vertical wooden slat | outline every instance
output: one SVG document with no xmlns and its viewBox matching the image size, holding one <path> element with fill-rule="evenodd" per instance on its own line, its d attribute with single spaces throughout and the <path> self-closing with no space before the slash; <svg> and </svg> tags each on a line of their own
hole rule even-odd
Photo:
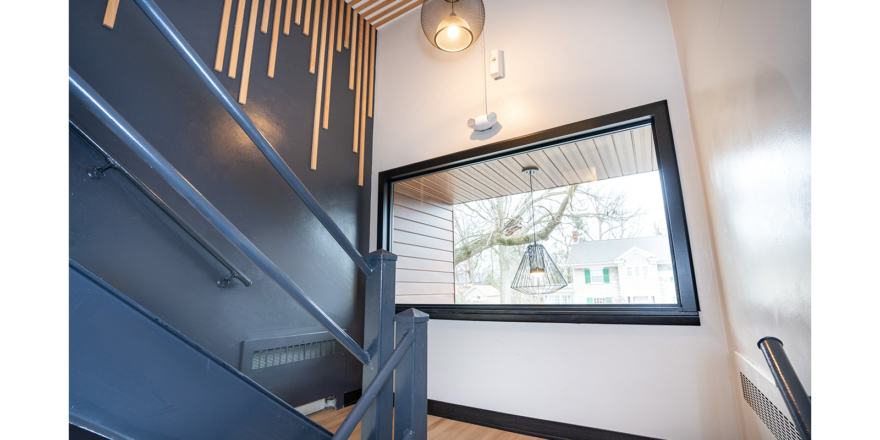
<svg viewBox="0 0 880 440">
<path fill-rule="evenodd" d="M 237 68 L 243 22 L 244 14 L 245 14 L 246 0 L 238 0 L 237 12 L 233 38 L 233 43 L 231 53 L 230 63 L 228 76 L 233 79 L 236 78 Z"/>
<path fill-rule="evenodd" d="M 375 68 L 376 46 L 376 36 L 377 30 L 372 26 L 371 31 L 372 36 L 371 39 L 370 73 L 369 86 L 369 95 L 368 112 L 368 116 L 372 118 L 373 114 L 373 110 L 375 77 Z"/>
<path fill-rule="evenodd" d="M 310 18 L 311 10 L 312 0 L 306 0 L 305 13 L 305 17 L 306 21 L 304 27 L 303 34 L 309 36 L 311 22 Z"/>
<path fill-rule="evenodd" d="M 259 2 L 259 0 L 252 0 L 252 4 L 247 37 L 242 74 L 243 74 L 240 88 L 239 101 L 242 104 L 246 104 L 250 70 L 253 50 L 253 44 L 257 21 Z"/>
<path fill-rule="evenodd" d="M 361 69 L 363 57 L 364 33 L 365 24 L 359 20 L 355 23 L 361 28 L 359 39 L 357 42 L 357 49 L 358 55 L 357 60 L 356 89 L 354 130 L 353 139 L 353 152 L 357 153 L 359 150 L 359 132 L 361 92 Z M 358 14 L 352 14 L 357 18 Z"/>
<path fill-rule="evenodd" d="M 276 0 L 275 13 L 273 23 L 273 31 L 270 51 L 270 55 L 268 75 L 270 78 L 274 78 L 278 40 L 280 28 L 280 21 L 282 5 L 282 0 Z"/>
<path fill-rule="evenodd" d="M 268 33 L 268 27 L 270 15 L 271 3 L 272 0 L 266 0 L 263 7 L 263 11 L 261 27 L 261 32 L 265 34 Z"/>
<path fill-rule="evenodd" d="M 290 31 L 290 26 L 292 11 L 293 0 L 287 0 L 285 14 L 284 30 L 283 31 L 285 35 L 289 35 Z"/>
<path fill-rule="evenodd" d="M 225 53 L 226 42 L 228 38 L 228 33 L 229 21 L 231 12 L 232 0 L 225 0 L 222 14 L 220 34 L 219 37 L 214 69 L 219 72 L 222 72 Z"/>
<path fill-rule="evenodd" d="M 344 46 L 347 50 L 349 47 L 349 40 L 351 32 L 350 25 L 352 21 L 351 17 L 352 9 L 350 5 L 346 3 L 346 7 L 345 8 L 346 12 L 345 25 L 345 29 Z"/>
<path fill-rule="evenodd" d="M 119 4 L 119 0 L 108 0 L 103 21 L 103 25 L 111 29 L 115 28 L 114 27 L 116 18 Z"/>
<path fill-rule="evenodd" d="M 299 25 L 301 24 L 302 8 L 302 1 L 304 0 L 297 0 L 296 7 L 296 9 L 295 24 Z"/>
<path fill-rule="evenodd" d="M 318 78 L 316 90 L 315 113 L 314 120 L 312 146 L 311 162 L 310 166 L 312 170 L 316 170 L 319 139 L 319 130 L 321 111 L 321 101 L 323 86 L 324 65 L 325 57 L 325 51 L 327 44 L 327 18 L 329 0 L 324 2 L 323 15 L 321 27 L 321 48 L 318 72 Z M 317 0 L 316 7 L 316 17 L 320 7 L 320 0 Z M 318 35 L 316 30 L 315 35 Z"/>
<path fill-rule="evenodd" d="M 346 4 L 344 0 L 338 0 L 339 4 L 339 12 L 337 28 L 336 43 L 336 51 L 341 53 L 342 43 L 342 33 L 344 17 L 344 9 Z"/>
<path fill-rule="evenodd" d="M 356 56 L 357 48 L 357 33 L 358 25 L 357 14 L 352 12 L 351 26 L 354 28 L 351 34 L 351 50 L 349 86 L 349 90 L 354 90 L 355 81 L 356 63 L 357 60 Z"/>
<path fill-rule="evenodd" d="M 367 101 L 367 88 L 368 72 L 365 66 L 363 68 L 362 83 L 360 86 L 361 90 L 360 115 L 361 117 L 360 122 L 359 151 L 362 157 L 363 155 L 365 140 L 365 135 L 366 115 L 367 111 L 366 107 Z M 369 41 L 370 31 L 369 25 L 367 25 L 365 20 L 363 24 L 364 30 L 363 39 L 364 37 L 364 54 L 363 63 L 367 63 L 369 52 L 371 48 Z M 363 161 L 361 158 L 361 169 L 363 166 Z"/>
<path fill-rule="evenodd" d="M 338 1 L 334 0 L 328 0 L 333 2 L 330 22 L 329 41 L 327 48 L 327 74 L 325 95 L 324 100 L 323 129 L 328 129 L 329 125 L 329 116 L 333 63 L 334 55 L 333 53 L 336 34 L 336 25 L 337 5 Z"/>
<path fill-rule="evenodd" d="M 312 35 L 312 40 L 310 60 L 310 65 L 309 72 L 313 74 L 315 73 L 316 57 L 317 53 L 317 49 L 318 35 L 317 28 L 319 24 L 321 4 L 321 0 L 315 0 L 315 8 L 314 21 L 315 31 Z"/>
</svg>

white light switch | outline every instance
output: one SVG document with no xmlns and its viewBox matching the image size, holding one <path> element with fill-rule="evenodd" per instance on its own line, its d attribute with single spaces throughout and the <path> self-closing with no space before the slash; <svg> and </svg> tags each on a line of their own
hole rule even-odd
<svg viewBox="0 0 880 440">
<path fill-rule="evenodd" d="M 503 51 L 497 49 L 491 50 L 490 57 L 490 75 L 495 79 L 503 78 L 504 76 Z"/>
</svg>

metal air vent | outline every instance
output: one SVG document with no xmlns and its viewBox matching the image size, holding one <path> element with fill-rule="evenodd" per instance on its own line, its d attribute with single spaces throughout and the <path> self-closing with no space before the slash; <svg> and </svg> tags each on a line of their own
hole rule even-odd
<svg viewBox="0 0 880 440">
<path fill-rule="evenodd" d="M 744 399 L 778 440 L 802 440 L 793 422 L 781 411 L 742 373 L 740 374 Z"/>
<path fill-rule="evenodd" d="M 253 353 L 251 368 L 252 371 L 258 369 L 291 363 L 336 354 L 338 349 L 336 340 L 328 340 L 287 346 L 255 351 Z"/>
</svg>

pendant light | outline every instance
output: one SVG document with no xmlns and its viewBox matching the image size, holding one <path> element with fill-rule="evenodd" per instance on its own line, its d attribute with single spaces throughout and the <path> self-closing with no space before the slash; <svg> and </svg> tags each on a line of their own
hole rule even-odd
<svg viewBox="0 0 880 440">
<path fill-rule="evenodd" d="M 485 19 L 485 13 L 482 0 L 427 0 L 422 4 L 421 13 L 421 19 L 423 31 L 430 42 L 437 48 L 447 52 L 459 52 L 469 47 L 481 34 Z"/>
<path fill-rule="evenodd" d="M 537 244 L 536 235 L 536 226 L 534 216 L 534 199 L 532 185 L 532 177 L 539 172 L 538 167 L 530 166 L 522 168 L 522 173 L 529 176 L 533 226 L 533 243 L 529 245 L 523 257 L 512 282 L 511 288 L 525 294 L 547 294 L 555 292 L 568 285 L 565 278 L 555 264 L 544 246 Z"/>
</svg>

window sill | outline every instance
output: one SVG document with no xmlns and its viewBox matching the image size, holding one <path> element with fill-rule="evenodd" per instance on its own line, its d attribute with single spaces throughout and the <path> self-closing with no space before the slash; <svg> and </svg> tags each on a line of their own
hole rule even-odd
<svg viewBox="0 0 880 440">
<path fill-rule="evenodd" d="M 699 311 L 682 311 L 679 306 L 631 305 L 625 307 L 580 305 L 521 306 L 517 305 L 452 305 L 396 304 L 397 313 L 410 308 L 415 308 L 429 315 L 431 319 L 510 322 L 538 322 L 649 325 L 700 326 Z"/>
</svg>

